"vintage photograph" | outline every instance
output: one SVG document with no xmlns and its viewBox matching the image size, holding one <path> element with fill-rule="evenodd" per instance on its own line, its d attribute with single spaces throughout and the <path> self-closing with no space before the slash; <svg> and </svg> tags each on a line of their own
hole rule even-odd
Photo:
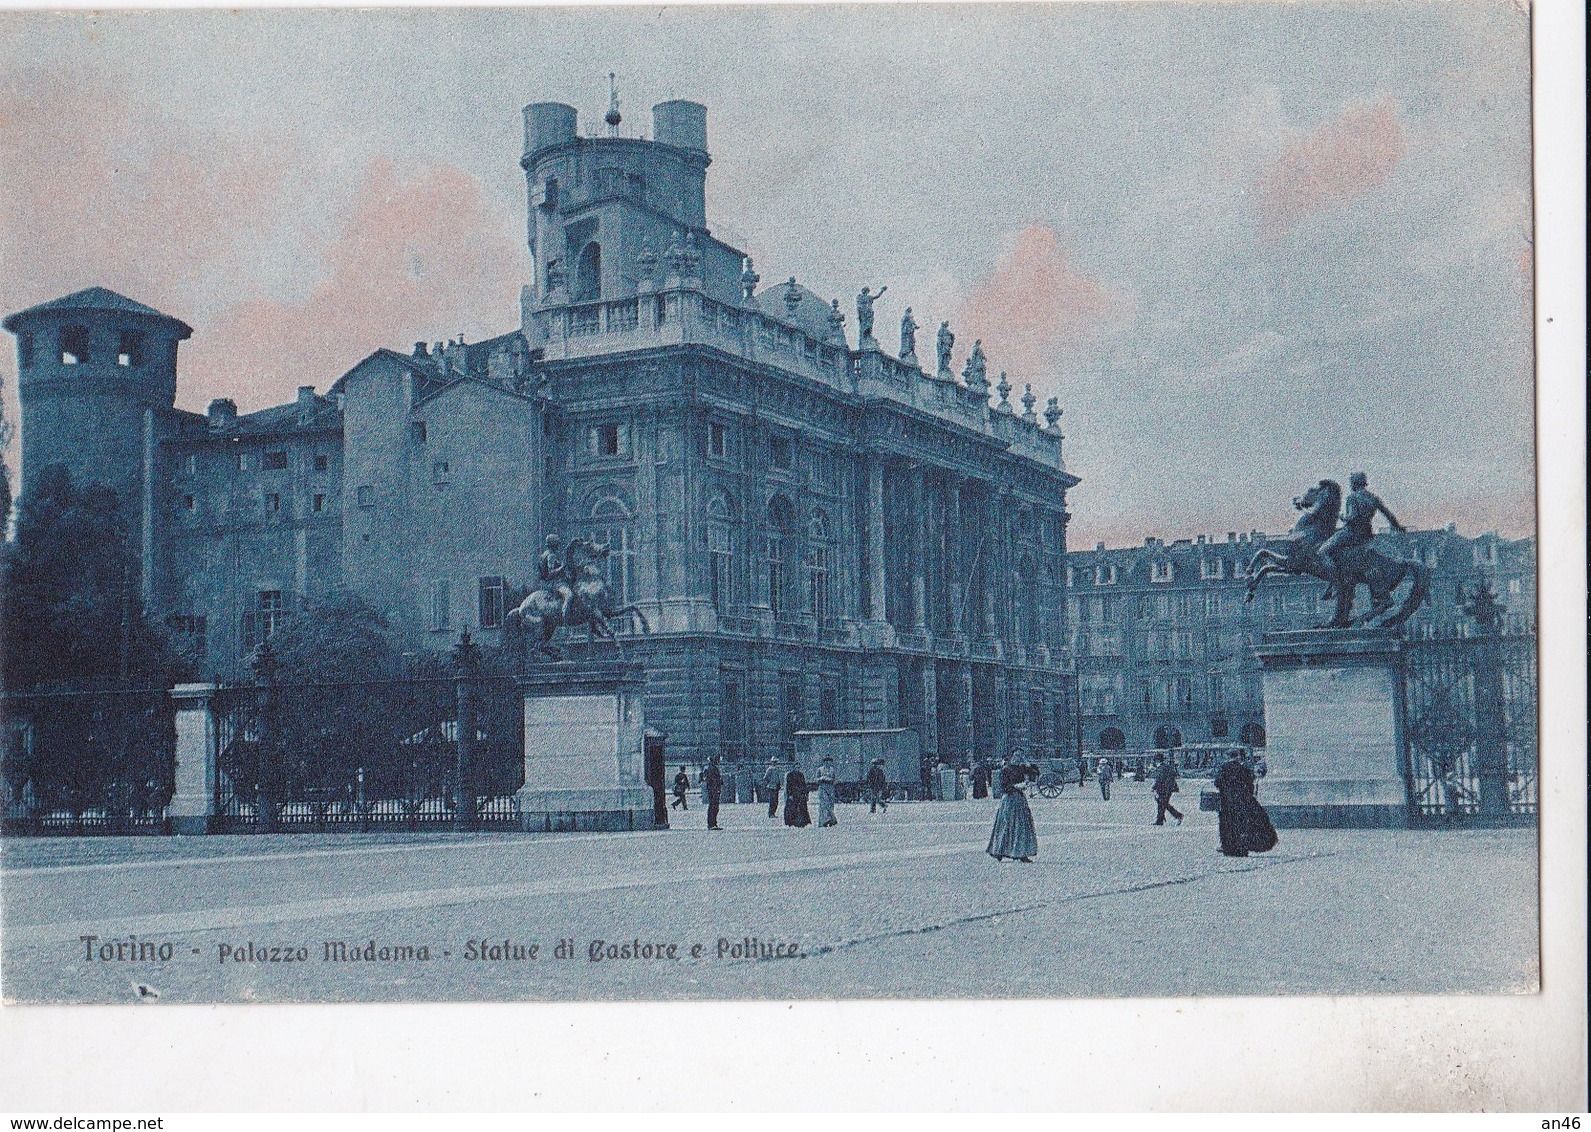
<svg viewBox="0 0 1591 1132">
<path fill-rule="evenodd" d="M 0 13 L 4 527 L 0 617 L 0 997 L 10 1004 L 1125 998 L 1534 994 L 1540 987 L 1536 434 L 1530 10 L 1522 2 L 1403 2 Z"/>
</svg>

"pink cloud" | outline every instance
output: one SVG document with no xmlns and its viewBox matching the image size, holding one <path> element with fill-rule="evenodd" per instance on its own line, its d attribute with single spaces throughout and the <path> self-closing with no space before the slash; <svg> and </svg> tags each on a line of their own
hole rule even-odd
<svg viewBox="0 0 1591 1132">
<path fill-rule="evenodd" d="M 289 139 L 263 134 L 244 137 L 196 129 L 181 120 L 131 103 L 124 95 L 85 81 L 14 77 L 0 85 L 0 231 L 4 231 L 6 267 L 0 298 L 8 311 L 90 285 L 101 284 L 172 312 L 182 314 L 184 283 L 228 260 L 239 243 L 262 231 L 274 218 L 289 170 L 301 159 Z"/>
<path fill-rule="evenodd" d="M 1387 181 L 1407 153 L 1407 144 L 1394 102 L 1387 96 L 1372 104 L 1354 103 L 1334 120 L 1324 123 L 1291 145 L 1258 177 L 1257 194 L 1261 229 L 1267 240 L 1282 235 L 1306 217 L 1339 208 Z"/>
<path fill-rule="evenodd" d="M 289 399 L 299 383 L 323 388 L 372 349 L 464 333 L 474 340 L 517 324 L 517 290 L 527 271 L 517 219 L 472 176 L 448 165 L 402 170 L 389 160 L 374 160 L 353 184 L 324 179 L 325 156 L 300 138 L 195 124 L 91 82 L 14 76 L 0 81 L 0 222 L 6 270 L 0 277 L 0 308 L 8 312 L 91 285 L 103 285 L 183 318 L 196 328 L 180 357 L 179 400 L 200 409 L 214 396 L 232 396 L 245 411 Z M 287 273 L 304 298 L 291 301 L 266 298 L 258 249 L 279 246 L 284 238 L 300 241 Z"/>
<path fill-rule="evenodd" d="M 486 194 L 477 178 L 454 167 L 435 166 L 402 173 L 390 159 L 372 161 L 348 208 L 346 222 L 323 254 L 324 275 L 301 301 L 285 302 L 257 298 L 235 305 L 197 334 L 186 349 L 184 386 L 207 397 L 231 396 L 242 405 L 257 406 L 289 398 L 297 384 L 314 384 L 321 390 L 379 345 L 403 349 L 420 338 L 432 340 L 464 333 L 472 341 L 517 325 L 517 293 L 527 271 L 513 218 Z"/>
<path fill-rule="evenodd" d="M 958 312 L 952 325 L 970 337 L 963 345 L 970 349 L 972 339 L 982 338 L 992 371 L 1006 370 L 1016 382 L 1041 379 L 1057 357 L 1076 350 L 1111 329 L 1131 308 L 1129 299 L 1074 269 L 1054 230 L 1042 224 L 1032 224 L 1018 232 L 1011 247 L 988 277 L 974 287 Z"/>
</svg>

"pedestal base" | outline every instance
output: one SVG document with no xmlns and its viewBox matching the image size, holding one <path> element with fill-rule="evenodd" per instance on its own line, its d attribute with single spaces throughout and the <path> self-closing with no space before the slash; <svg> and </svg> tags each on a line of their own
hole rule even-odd
<svg viewBox="0 0 1591 1132">
<path fill-rule="evenodd" d="M 652 792 L 643 782 L 645 724 L 643 702 L 644 672 L 639 664 L 563 662 L 540 665 L 519 681 L 524 700 L 525 785 L 517 793 L 521 826 L 525 831 L 600 831 L 652 829 Z"/>
<path fill-rule="evenodd" d="M 1402 828 L 1408 825 L 1407 788 L 1403 765 L 1403 702 L 1399 639 L 1395 633 L 1381 630 L 1315 630 L 1267 634 L 1257 651 L 1263 670 L 1268 776 L 1259 782 L 1258 794 L 1276 826 L 1284 828 Z"/>
</svg>

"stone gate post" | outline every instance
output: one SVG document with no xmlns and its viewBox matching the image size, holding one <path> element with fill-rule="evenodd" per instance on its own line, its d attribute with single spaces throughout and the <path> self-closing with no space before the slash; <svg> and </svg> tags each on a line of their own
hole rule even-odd
<svg viewBox="0 0 1591 1132">
<path fill-rule="evenodd" d="M 176 684 L 171 693 L 176 705 L 176 740 L 173 796 L 167 810 L 173 833 L 181 835 L 208 833 L 214 815 L 217 783 L 217 729 L 211 702 L 217 686 L 212 683 Z"/>
</svg>

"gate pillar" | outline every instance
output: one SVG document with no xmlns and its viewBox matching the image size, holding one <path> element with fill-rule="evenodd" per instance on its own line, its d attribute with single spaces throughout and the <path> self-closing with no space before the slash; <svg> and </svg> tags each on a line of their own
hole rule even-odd
<svg viewBox="0 0 1591 1132">
<path fill-rule="evenodd" d="M 211 702 L 217 686 L 212 683 L 176 684 L 171 693 L 175 702 L 176 741 L 173 796 L 166 810 L 174 834 L 203 834 L 208 832 L 214 815 L 217 789 L 217 731 Z"/>
<path fill-rule="evenodd" d="M 1408 823 L 1408 799 L 1404 747 L 1404 693 L 1401 642 L 1395 630 L 1327 629 L 1268 633 L 1255 652 L 1262 664 L 1268 775 L 1260 782 L 1259 796 L 1278 828 L 1405 827 Z"/>
</svg>

